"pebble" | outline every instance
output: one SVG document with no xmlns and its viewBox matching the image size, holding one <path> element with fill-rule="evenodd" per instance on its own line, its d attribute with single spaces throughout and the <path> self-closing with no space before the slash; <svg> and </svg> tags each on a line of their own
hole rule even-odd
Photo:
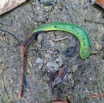
<svg viewBox="0 0 104 103">
<path fill-rule="evenodd" d="M 36 64 L 38 68 L 39 71 L 42 67 L 44 62 L 43 61 L 41 58 L 37 58 L 36 63 Z"/>
<path fill-rule="evenodd" d="M 56 61 L 58 64 L 60 68 L 63 64 L 63 60 L 61 58 L 57 58 Z"/>
<path fill-rule="evenodd" d="M 74 65 L 72 68 L 72 71 L 73 73 L 77 71 L 78 67 L 78 65 Z"/>
<path fill-rule="evenodd" d="M 101 50 L 102 49 L 102 45 L 100 43 L 96 42 L 95 41 L 95 46 L 97 50 Z"/>
<path fill-rule="evenodd" d="M 46 53 L 45 52 L 43 56 L 47 59 L 47 58 L 51 58 L 50 55 L 51 54 Z"/>
<path fill-rule="evenodd" d="M 55 47 L 55 43 L 51 40 L 49 41 L 51 45 L 51 47 Z"/>
<path fill-rule="evenodd" d="M 41 43 L 43 39 L 43 35 L 38 35 L 38 42 L 41 46 Z"/>
<path fill-rule="evenodd" d="M 49 71 L 58 71 L 59 69 L 59 65 L 55 62 L 49 62 L 46 64 L 46 68 L 47 67 Z"/>
</svg>

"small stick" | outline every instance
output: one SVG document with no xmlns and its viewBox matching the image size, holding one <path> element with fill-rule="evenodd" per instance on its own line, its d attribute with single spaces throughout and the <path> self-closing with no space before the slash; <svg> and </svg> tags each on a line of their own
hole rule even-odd
<svg viewBox="0 0 104 103">
<path fill-rule="evenodd" d="M 64 37 L 57 39 L 51 39 L 56 42 L 58 41 L 61 41 L 68 38 L 68 36 L 65 37 Z"/>
<path fill-rule="evenodd" d="M 90 97 L 94 99 L 103 97 L 104 99 L 104 93 L 99 93 L 97 94 L 92 94 Z"/>
<path fill-rule="evenodd" d="M 18 99 L 21 99 L 23 91 L 23 82 L 24 70 L 25 70 L 24 65 L 24 58 L 25 48 L 33 39 L 35 37 L 40 33 L 43 31 L 39 31 L 34 33 L 30 36 L 28 37 L 27 38 L 22 44 L 21 42 L 20 49 L 20 57 L 21 65 L 20 70 L 19 83 L 19 87 L 18 96 L 17 94 Z"/>
<path fill-rule="evenodd" d="M 104 25 L 104 22 L 94 21 L 86 19 L 83 20 L 86 22 L 95 23 L 96 24 L 100 24 Z"/>
<path fill-rule="evenodd" d="M 12 38 L 13 36 L 16 41 L 17 41 L 19 45 L 21 44 L 19 40 L 18 40 L 16 36 L 13 35 L 15 34 L 13 34 L 8 31 L 1 29 L 0 30 L 0 31 L 5 32 L 12 36 Z"/>
<path fill-rule="evenodd" d="M 51 88 L 54 88 L 54 86 L 61 82 L 63 79 L 65 75 L 69 68 L 67 67 L 69 66 L 64 65 L 59 71 L 57 76 L 51 84 L 50 83 Z"/>
<path fill-rule="evenodd" d="M 21 99 L 23 90 L 23 81 L 24 69 L 25 69 L 24 66 L 24 56 L 25 48 L 21 43 L 20 49 L 20 53 L 21 65 L 20 71 L 19 84 L 19 88 L 18 95 L 18 99 Z"/>
</svg>

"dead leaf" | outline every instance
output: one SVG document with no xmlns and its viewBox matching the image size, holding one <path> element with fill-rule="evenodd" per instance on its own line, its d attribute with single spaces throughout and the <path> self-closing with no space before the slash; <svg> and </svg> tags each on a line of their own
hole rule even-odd
<svg viewBox="0 0 104 103">
<path fill-rule="evenodd" d="M 27 0 L 0 0 L 0 15 L 11 10 L 21 4 Z"/>
</svg>

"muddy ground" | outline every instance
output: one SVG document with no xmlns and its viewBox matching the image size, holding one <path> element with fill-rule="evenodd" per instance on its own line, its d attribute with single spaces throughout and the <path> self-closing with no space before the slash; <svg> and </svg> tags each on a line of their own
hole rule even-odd
<svg viewBox="0 0 104 103">
<path fill-rule="evenodd" d="M 32 41 L 32 43 L 28 45 L 26 49 L 25 56 L 25 74 L 24 85 L 23 98 L 20 100 L 17 99 L 18 87 L 18 81 L 20 70 L 20 57 L 19 46 L 15 47 L 18 42 L 11 36 L 6 32 L 0 31 L 0 103 L 50 103 L 50 101 L 58 99 L 62 100 L 66 100 L 66 96 L 68 97 L 71 103 L 104 103 L 104 96 L 100 98 L 92 98 L 91 95 L 97 93 L 104 94 L 104 10 L 98 6 L 94 5 L 94 6 L 91 5 L 90 0 L 33 0 L 29 0 L 15 9 L 9 12 L 4 15 L 0 16 L 0 28 L 9 32 L 13 34 L 17 37 L 19 41 L 24 41 L 29 33 L 36 27 L 42 24 L 55 21 L 59 21 L 77 24 L 78 25 L 84 28 L 89 35 L 91 41 L 92 47 L 92 53 L 87 60 L 82 60 L 79 56 L 79 41 L 73 36 L 68 33 L 58 31 L 43 33 L 38 36 L 36 40 Z M 63 66 L 61 65 L 68 65 L 68 70 L 64 77 L 62 81 L 61 81 L 52 89 L 49 85 L 52 80 L 53 74 L 57 74 L 58 70 Z M 74 49 L 70 56 L 71 48 L 76 46 L 75 51 Z"/>
</svg>

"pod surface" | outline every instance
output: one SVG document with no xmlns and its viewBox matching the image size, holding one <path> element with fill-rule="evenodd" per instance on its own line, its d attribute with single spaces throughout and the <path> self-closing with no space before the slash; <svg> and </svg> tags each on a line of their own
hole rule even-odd
<svg viewBox="0 0 104 103">
<path fill-rule="evenodd" d="M 46 32 L 49 31 L 63 31 L 68 32 L 75 36 L 79 40 L 80 44 L 80 56 L 83 60 L 84 59 L 88 58 L 91 52 L 91 44 L 87 33 L 80 27 L 74 24 L 72 24 L 61 22 L 52 22 L 54 23 L 43 24 L 43 25 L 38 27 L 34 29 L 32 33 L 34 33 L 40 31 Z"/>
</svg>

